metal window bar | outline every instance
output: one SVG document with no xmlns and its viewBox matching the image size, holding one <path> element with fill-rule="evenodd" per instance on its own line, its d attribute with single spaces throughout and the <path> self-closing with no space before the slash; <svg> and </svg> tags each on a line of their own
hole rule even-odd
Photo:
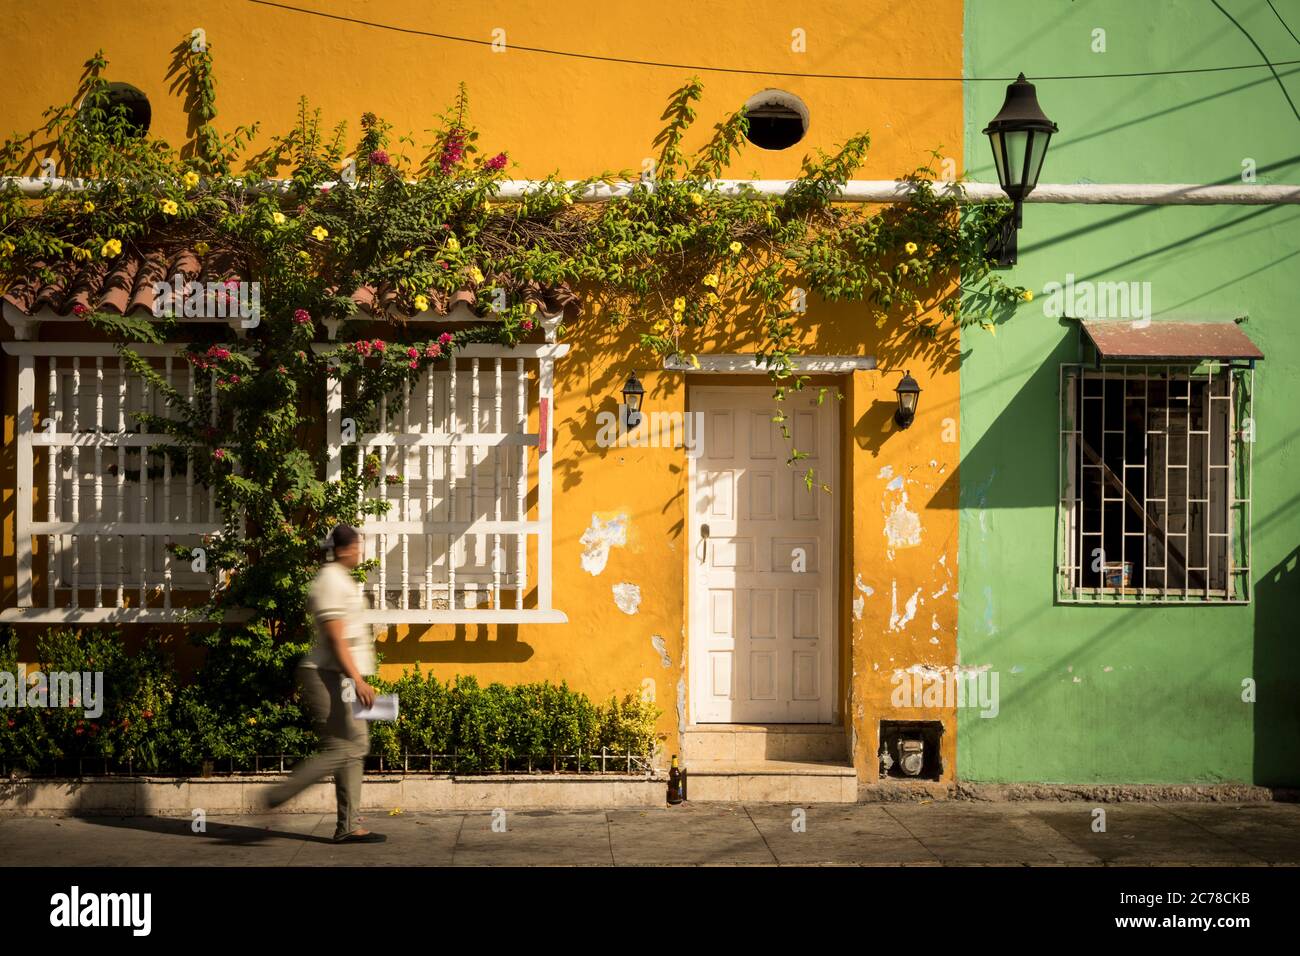
<svg viewBox="0 0 1300 956">
<path fill-rule="evenodd" d="M 185 520 L 172 511 L 181 493 L 170 436 L 127 429 L 130 416 L 159 404 L 141 379 L 139 392 L 114 346 L 102 343 L 10 342 L 3 347 L 19 361 L 15 533 L 17 566 L 15 606 L 0 611 L 0 619 L 56 623 L 74 618 L 83 622 L 174 620 L 185 609 L 174 607 L 173 592 L 210 590 L 211 576 L 173 567 L 170 544 L 221 530 L 219 524 L 192 522 L 193 476 L 187 459 Z M 173 383 L 178 347 L 146 345 L 134 349 Z M 35 520 L 37 448 L 45 457 L 43 520 Z M 33 554 L 41 554 L 42 604 L 35 599 Z M 162 464 L 153 475 L 149 469 L 149 449 L 162 453 Z M 139 571 L 129 568 L 128 551 L 137 551 Z M 151 607 L 150 589 L 160 593 L 161 601 Z M 132 474 L 128 464 L 137 457 L 140 469 Z"/>
<path fill-rule="evenodd" d="M 1249 396 L 1253 388 L 1253 370 L 1209 361 L 1198 366 L 1116 364 L 1093 367 L 1066 364 L 1060 369 L 1061 411 L 1059 463 L 1057 600 L 1067 603 L 1245 603 L 1249 601 L 1251 470 Z M 1119 519 L 1119 563 L 1108 559 L 1105 546 L 1115 538 L 1114 520 Z M 1092 449 L 1088 435 L 1099 436 L 1101 449 Z M 1096 514 L 1087 501 L 1095 496 Z M 1141 434 L 1131 434 L 1139 421 Z M 1140 437 L 1140 458 L 1134 455 Z"/>
<path fill-rule="evenodd" d="M 550 416 L 546 416 L 547 436 L 529 430 L 528 370 L 535 367 L 539 383 L 536 401 L 552 401 L 553 363 L 568 347 L 554 344 L 514 347 L 472 345 L 459 350 L 457 361 L 439 362 L 420 377 L 409 376 L 398 391 L 381 399 L 373 434 L 358 422 L 357 458 L 391 447 L 401 462 L 402 504 L 393 514 L 369 520 L 365 526 L 366 538 L 375 540 L 379 567 L 371 572 L 370 590 L 391 594 L 383 604 L 379 598 L 368 615 L 371 624 L 478 622 L 516 623 L 564 621 L 564 615 L 551 606 L 550 531 Z M 327 387 L 327 429 L 332 460 L 326 475 L 340 475 L 343 392 L 333 380 Z M 529 538 L 538 540 L 538 600 L 533 608 L 524 606 Z M 537 461 L 538 515 L 529 521 L 527 501 L 530 458 Z M 513 380 L 506 372 L 505 359 L 515 360 Z M 424 575 L 408 565 L 423 559 Z M 502 597 L 514 590 L 513 608 Z"/>
</svg>

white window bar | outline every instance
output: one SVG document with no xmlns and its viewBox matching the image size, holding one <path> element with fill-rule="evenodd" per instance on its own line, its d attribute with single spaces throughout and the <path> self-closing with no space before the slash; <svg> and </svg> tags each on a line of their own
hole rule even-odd
<svg viewBox="0 0 1300 956">
<path fill-rule="evenodd" d="M 1246 414 L 1240 392 L 1251 393 L 1254 371 L 1210 360 L 1199 365 L 1148 366 L 1144 365 L 1063 366 L 1061 371 L 1060 486 L 1058 526 L 1061 539 L 1057 578 L 1058 599 L 1064 602 L 1171 603 L 1248 603 L 1250 594 L 1249 569 L 1250 447 L 1240 448 Z M 1118 536 L 1119 562 L 1112 561 L 1106 550 Z"/>
<path fill-rule="evenodd" d="M 408 376 L 402 395 L 380 397 L 373 434 L 357 423 L 358 458 L 392 449 L 401 463 L 402 501 L 393 513 L 368 520 L 362 530 L 368 540 L 375 540 L 379 566 L 373 570 L 367 588 L 378 593 L 366 620 L 373 624 L 426 623 L 560 623 L 568 619 L 552 606 L 550 506 L 553 363 L 569 349 L 561 344 L 515 346 L 471 345 L 458 350 L 455 362 L 437 363 L 420 378 Z M 341 475 L 343 391 L 337 379 L 327 384 L 327 432 L 331 458 L 326 475 Z M 527 379 L 530 366 L 536 369 L 539 387 L 534 400 L 547 402 L 546 436 L 529 431 L 530 413 Z M 529 537 L 537 541 L 538 578 L 534 606 L 525 607 Z M 530 455 L 537 462 L 538 502 L 536 519 L 529 520 L 527 499 Z M 506 359 L 514 360 L 513 382 L 506 372 Z M 513 608 L 502 597 L 514 590 Z M 391 402 L 403 403 L 400 416 Z"/>
<path fill-rule="evenodd" d="M 0 621 L 92 623 L 177 620 L 186 609 L 174 607 L 173 591 L 208 591 L 212 576 L 173 566 L 169 545 L 221 531 L 219 523 L 193 523 L 193 475 L 187 458 L 184 514 L 178 514 L 181 477 L 173 473 L 170 435 L 127 429 L 133 413 L 163 410 L 142 379 L 138 394 L 115 347 L 105 343 L 52 342 L 6 342 L 3 349 L 18 358 L 17 498 L 15 511 L 17 572 L 16 606 L 0 611 Z M 142 345 L 133 348 L 173 383 L 179 346 Z M 35 448 L 46 454 L 44 520 L 34 520 Z M 37 605 L 33 588 L 34 552 L 43 555 L 44 603 Z M 127 464 L 138 455 L 138 494 L 131 494 Z M 163 452 L 163 463 L 157 474 L 149 475 L 149 449 Z M 127 559 L 128 551 L 139 551 L 138 583 Z M 43 363 L 41 378 L 46 384 L 43 395 L 37 393 L 37 369 Z M 189 394 L 193 394 L 193 371 L 189 370 Z M 87 556 L 87 569 L 82 568 L 83 551 Z"/>
</svg>

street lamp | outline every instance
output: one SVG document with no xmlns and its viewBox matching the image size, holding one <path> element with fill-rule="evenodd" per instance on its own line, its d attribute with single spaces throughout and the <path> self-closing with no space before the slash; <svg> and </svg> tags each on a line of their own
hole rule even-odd
<svg viewBox="0 0 1300 956">
<path fill-rule="evenodd" d="M 622 390 L 626 412 L 626 425 L 629 430 L 637 427 L 641 420 L 641 410 L 644 394 L 644 388 L 636 375 L 635 371 L 632 371 Z"/>
<path fill-rule="evenodd" d="M 906 372 L 896 389 L 898 408 L 895 413 L 894 420 L 900 429 L 907 429 L 913 422 L 921 390 L 918 383 Z"/>
<path fill-rule="evenodd" d="M 1003 224 L 1002 231 L 990 251 L 997 258 L 999 266 L 1013 265 L 1017 260 L 1017 232 L 1022 224 L 1022 204 L 1024 199 L 1036 186 L 1052 134 L 1058 131 L 1058 126 L 1043 113 L 1037 101 L 1035 88 L 1021 72 L 1015 82 L 1008 86 L 1005 100 L 1000 111 L 982 132 L 989 136 L 1000 186 L 1014 204 L 1013 216 Z"/>
</svg>

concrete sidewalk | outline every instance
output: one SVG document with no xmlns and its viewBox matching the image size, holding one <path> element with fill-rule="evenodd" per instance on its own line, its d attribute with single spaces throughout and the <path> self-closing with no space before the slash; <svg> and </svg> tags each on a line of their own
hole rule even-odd
<svg viewBox="0 0 1300 956">
<path fill-rule="evenodd" d="M 299 813 L 208 817 L 206 833 L 193 833 L 189 818 L 130 817 L 61 818 L 0 817 L 0 862 L 8 866 L 152 865 L 163 866 L 482 865 L 486 866 L 827 865 L 1295 865 L 1300 863 L 1300 805 L 1273 803 L 1105 804 L 1106 833 L 1092 832 L 1096 803 L 1003 803 L 937 802 L 796 807 L 770 804 L 696 804 L 669 808 L 506 812 L 504 832 L 494 832 L 492 811 L 450 811 L 371 815 L 365 825 L 390 836 L 386 845 L 333 846 L 333 814 Z M 802 811 L 805 830 L 794 829 Z"/>
</svg>

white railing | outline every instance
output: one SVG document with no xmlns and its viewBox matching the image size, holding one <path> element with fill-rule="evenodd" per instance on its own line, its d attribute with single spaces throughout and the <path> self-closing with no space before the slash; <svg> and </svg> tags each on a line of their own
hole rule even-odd
<svg viewBox="0 0 1300 956">
<path fill-rule="evenodd" d="M 330 378 L 327 388 L 327 479 L 341 478 L 346 448 L 349 466 L 361 469 L 368 454 L 379 455 L 379 483 L 367 493 L 390 502 L 389 514 L 364 524 L 368 557 L 378 560 L 367 581 L 370 623 L 562 623 L 568 619 L 552 606 L 552 472 L 554 363 L 569 347 L 554 344 L 510 346 L 472 345 L 459 350 L 457 359 L 430 370 L 403 396 L 384 397 L 377 432 L 344 427 L 342 382 Z M 216 579 L 171 554 L 172 545 L 197 546 L 224 527 L 213 496 L 195 476 L 194 461 L 166 434 L 144 433 L 132 419 L 141 412 L 166 416 L 165 404 L 143 378 L 130 372 L 110 343 L 5 342 L 4 346 L 18 361 L 16 544 L 16 607 L 0 610 L 0 620 L 97 623 L 177 620 L 202 598 L 173 600 L 180 592 L 208 592 Z M 181 394 L 193 401 L 206 376 L 198 378 L 177 344 L 132 346 Z M 213 425 L 217 423 L 217 397 L 209 379 Z M 527 601 L 531 568 L 535 570 L 535 600 Z M 529 504 L 530 482 L 535 474 L 536 502 Z"/>
</svg>

